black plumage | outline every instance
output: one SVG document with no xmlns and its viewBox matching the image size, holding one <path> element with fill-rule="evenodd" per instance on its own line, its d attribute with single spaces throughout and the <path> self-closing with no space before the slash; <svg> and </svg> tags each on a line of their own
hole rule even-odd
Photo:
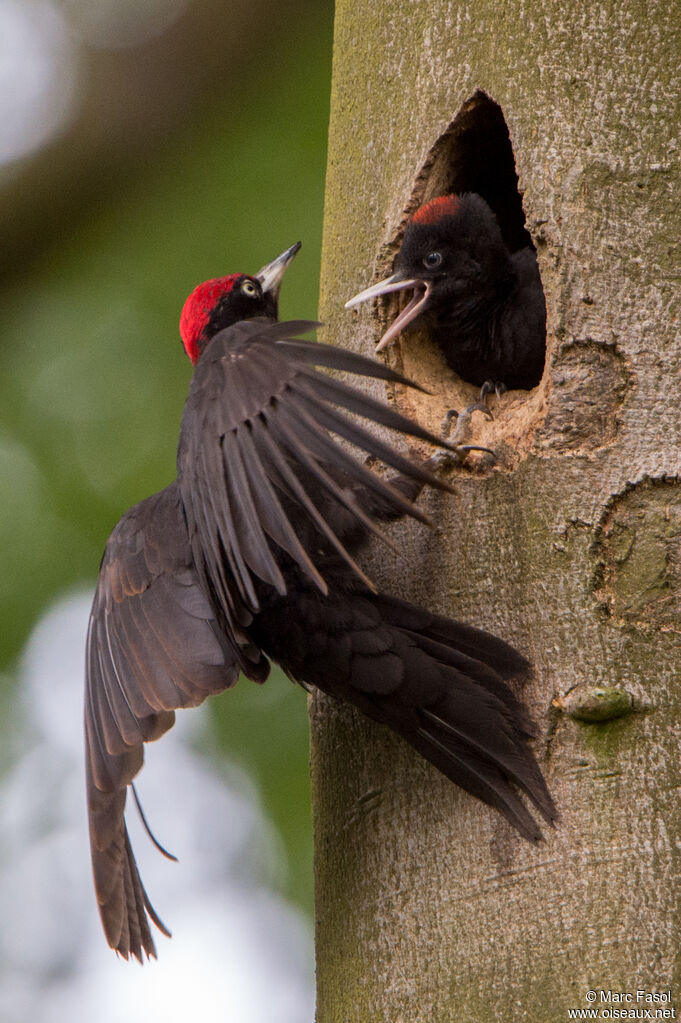
<svg viewBox="0 0 681 1023">
<path fill-rule="evenodd" d="M 440 197 L 419 208 L 407 226 L 391 277 L 366 289 L 348 302 L 347 307 L 399 290 L 412 289 L 414 296 L 385 333 L 376 350 L 382 349 L 407 328 L 426 330 L 441 349 L 449 366 L 463 379 L 479 386 L 490 383 L 510 388 L 531 389 L 539 383 L 544 368 L 546 341 L 546 314 L 545 301 L 535 253 L 529 246 L 513 253 L 509 252 L 492 209 L 479 195 L 468 193 Z"/>
<path fill-rule="evenodd" d="M 174 709 L 199 705 L 208 694 L 219 692 L 237 682 L 238 668 L 234 651 L 216 625 L 212 606 L 200 586 L 193 560 L 178 483 L 174 483 L 129 510 L 113 530 L 103 557 L 89 624 L 86 652 L 85 727 L 87 803 L 95 890 L 108 943 L 126 957 L 131 953 L 140 959 L 142 950 L 152 955 L 154 947 L 147 916 L 168 933 L 154 912 L 139 877 L 124 820 L 126 790 L 143 764 L 143 743 L 157 739 L 174 724 Z"/>
<path fill-rule="evenodd" d="M 500 639 L 377 592 L 361 567 L 362 546 L 381 524 L 406 514 L 427 520 L 413 503 L 424 484 L 449 489 L 425 465 L 412 462 L 358 424 L 356 416 L 438 445 L 439 439 L 395 411 L 314 366 L 404 383 L 409 382 L 384 365 L 344 350 L 300 339 L 313 323 L 282 323 L 260 316 L 265 281 L 270 299 L 279 286 L 269 284 L 265 268 L 258 277 L 226 277 L 220 300 L 224 308 L 217 334 L 205 296 L 221 289 L 209 281 L 182 320 L 185 345 L 196 366 L 182 420 L 176 481 L 125 513 L 107 543 L 93 605 L 87 644 L 85 721 L 88 806 L 95 887 L 107 941 L 125 957 L 156 954 L 148 919 L 168 933 L 149 903 L 136 866 L 124 820 L 126 789 L 142 766 L 144 743 L 160 736 L 172 725 L 175 708 L 198 705 L 206 696 L 234 685 L 239 671 L 262 683 L 273 660 L 302 685 L 315 685 L 393 728 L 451 779 L 497 809 L 528 839 L 538 841 L 541 832 L 516 790 L 521 789 L 549 822 L 555 820 L 555 808 L 527 741 L 534 729 L 507 681 L 528 674 L 526 659 Z M 398 471 L 390 479 L 381 478 L 337 444 L 334 433 Z M 227 294 L 255 285 L 251 318 L 231 323 Z"/>
</svg>

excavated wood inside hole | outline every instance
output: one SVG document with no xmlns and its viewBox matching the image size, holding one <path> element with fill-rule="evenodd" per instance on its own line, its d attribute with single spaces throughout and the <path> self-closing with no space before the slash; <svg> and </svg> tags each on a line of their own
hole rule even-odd
<svg viewBox="0 0 681 1023">
<path fill-rule="evenodd" d="M 375 280 L 389 275 L 408 220 L 419 206 L 437 196 L 454 192 L 476 192 L 484 198 L 495 212 L 506 243 L 512 252 L 529 245 L 534 248 L 532 239 L 525 226 L 525 218 L 509 133 L 500 106 L 481 91 L 477 91 L 462 107 L 456 117 L 432 147 L 415 180 L 412 192 L 395 235 L 380 251 Z M 413 332 L 400 337 L 387 351 L 387 362 L 432 392 L 431 397 L 398 388 L 397 401 L 402 408 L 438 433 L 445 412 L 451 407 L 461 411 L 478 398 L 479 388 L 460 379 L 447 366 L 442 354 L 425 333 Z M 497 466 L 510 469 L 532 448 L 535 430 L 545 419 L 548 381 L 546 370 L 539 386 L 531 391 L 511 391 L 499 398 L 490 398 L 494 421 L 487 420 L 482 413 L 473 413 L 472 434 L 467 441 L 492 448 L 497 456 Z M 410 298 L 410 292 L 387 295 L 376 303 L 377 329 L 381 335 Z M 470 456 L 467 471 L 476 463 L 481 470 L 489 469 L 489 459 L 475 455 Z"/>
</svg>

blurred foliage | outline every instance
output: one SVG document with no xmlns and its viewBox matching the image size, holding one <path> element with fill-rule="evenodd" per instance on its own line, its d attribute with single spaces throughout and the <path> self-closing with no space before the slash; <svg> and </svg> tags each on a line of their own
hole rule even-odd
<svg viewBox="0 0 681 1023">
<path fill-rule="evenodd" d="M 178 318 L 185 297 L 200 280 L 234 271 L 253 272 L 299 238 L 304 244 L 284 283 L 280 315 L 316 318 L 331 60 L 331 11 L 321 7 L 318 16 L 293 25 L 278 50 L 258 55 L 228 96 L 202 106 L 177 138 L 170 136 L 153 161 L 113 188 L 87 194 L 87 208 L 61 237 L 51 240 L 29 266 L 15 267 L 11 279 L 0 285 L 2 373 L 0 377 L 0 612 L 4 626 L 0 639 L 0 656 L 5 667 L 15 658 L 39 612 L 63 589 L 84 582 L 93 584 L 106 537 L 125 509 L 172 479 L 180 418 L 191 371 L 179 341 Z M 263 690 L 241 679 L 235 691 L 213 701 L 224 749 L 251 769 L 262 790 L 265 805 L 283 835 L 292 867 L 284 890 L 310 907 L 312 878 L 305 694 L 276 674 Z"/>
</svg>

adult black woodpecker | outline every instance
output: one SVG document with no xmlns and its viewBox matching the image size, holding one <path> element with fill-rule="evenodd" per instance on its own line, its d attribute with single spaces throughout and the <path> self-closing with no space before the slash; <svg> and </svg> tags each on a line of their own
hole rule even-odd
<svg viewBox="0 0 681 1023">
<path fill-rule="evenodd" d="M 437 197 L 418 209 L 408 224 L 390 277 L 364 290 L 346 303 L 346 309 L 374 298 L 405 289 L 413 290 L 412 298 L 381 338 L 376 350 L 382 350 L 406 328 L 425 329 L 441 349 L 449 366 L 464 380 L 479 386 L 531 389 L 541 380 L 545 358 L 546 336 L 546 307 L 536 257 L 530 246 L 511 254 L 504 241 L 495 215 L 485 200 L 475 193 Z"/>
<path fill-rule="evenodd" d="M 400 375 L 372 359 L 297 337 L 315 324 L 276 321 L 280 277 L 299 246 L 294 246 L 254 276 L 235 274 L 202 284 L 189 296 L 180 318 L 184 347 L 195 368 L 181 424 L 176 481 L 129 510 L 112 531 L 102 560 L 87 638 L 85 712 L 87 797 L 95 889 L 107 941 L 124 957 L 155 956 L 150 920 L 167 934 L 143 887 L 124 821 L 126 792 L 142 765 L 144 744 L 171 728 L 176 708 L 193 706 L 234 684 L 240 671 L 255 682 L 265 682 L 273 660 L 303 686 L 315 685 L 392 728 L 453 781 L 499 810 L 526 839 L 539 841 L 541 831 L 520 796 L 523 791 L 549 823 L 556 809 L 528 744 L 534 726 L 508 683 L 529 673 L 528 661 L 501 639 L 378 592 L 361 567 L 362 548 L 381 523 L 407 515 L 428 521 L 413 503 L 424 484 L 451 490 L 424 465 L 412 462 L 357 422 L 357 416 L 435 444 L 443 443 L 411 420 L 314 366 L 407 383 Z M 397 470 L 392 479 L 379 477 L 332 439 L 332 432 Z"/>
</svg>

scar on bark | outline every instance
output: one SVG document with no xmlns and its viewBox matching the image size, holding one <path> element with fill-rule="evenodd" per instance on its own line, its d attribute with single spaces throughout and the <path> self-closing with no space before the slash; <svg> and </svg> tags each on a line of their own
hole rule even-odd
<svg viewBox="0 0 681 1023">
<path fill-rule="evenodd" d="M 595 562 L 593 591 L 603 613 L 612 625 L 648 632 L 666 632 L 677 642 L 681 629 L 681 481 L 676 477 L 663 476 L 654 478 L 644 478 L 628 485 L 607 502 L 595 532 L 593 551 Z"/>
<path fill-rule="evenodd" d="M 551 369 L 551 393 L 545 420 L 538 430 L 536 437 L 538 448 L 543 454 L 590 452 L 614 443 L 618 430 L 619 416 L 631 379 L 624 359 L 614 344 L 605 343 L 589 337 L 574 340 L 561 345 L 555 353 Z"/>
</svg>

